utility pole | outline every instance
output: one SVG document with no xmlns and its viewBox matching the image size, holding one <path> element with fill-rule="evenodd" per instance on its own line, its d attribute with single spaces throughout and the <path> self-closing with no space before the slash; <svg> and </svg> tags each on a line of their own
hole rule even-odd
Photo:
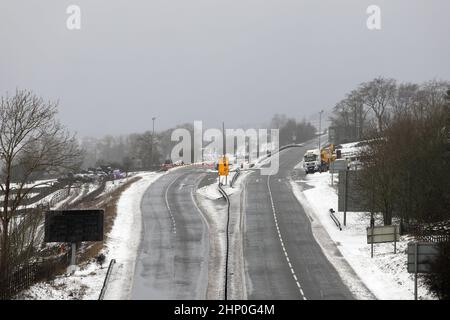
<svg viewBox="0 0 450 320">
<path fill-rule="evenodd" d="M 226 153 L 226 140 L 225 129 L 224 122 L 222 122 L 222 126 L 223 142 L 223 159 L 222 159 L 225 163 Z M 227 175 L 225 178 L 225 186 L 227 183 Z"/>
<path fill-rule="evenodd" d="M 321 140 L 320 142 L 321 134 L 321 119 L 323 111 L 322 109 L 319 113 L 319 135 L 318 144 L 319 152 L 320 154 L 321 146 Z"/>
<path fill-rule="evenodd" d="M 224 122 L 222 122 L 222 126 L 223 142 L 223 155 L 225 158 L 226 154 L 226 140 L 225 131 Z"/>
<path fill-rule="evenodd" d="M 150 161 L 152 169 L 153 169 L 154 162 L 153 161 L 153 154 L 154 138 L 154 130 L 156 117 L 152 117 L 152 128 L 151 145 L 151 153 L 150 157 L 151 155 Z"/>
</svg>

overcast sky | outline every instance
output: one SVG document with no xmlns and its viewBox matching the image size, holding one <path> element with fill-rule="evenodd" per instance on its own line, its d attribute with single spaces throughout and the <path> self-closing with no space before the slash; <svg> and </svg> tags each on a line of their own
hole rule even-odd
<svg viewBox="0 0 450 320">
<path fill-rule="evenodd" d="M 158 0 L 132 1 L 100 0 L 44 1 L 0 0 L 0 95 L 26 87 L 47 99 L 60 99 L 60 120 L 81 136 L 131 133 L 151 129 L 151 117 L 156 115 L 156 130 L 165 129 L 182 122 L 205 121 L 206 125 L 220 127 L 222 119 L 230 126 L 268 122 L 274 113 L 283 113 L 298 118 L 314 116 L 321 109 L 330 109 L 347 93 L 360 83 L 381 75 L 403 81 L 420 82 L 433 79 L 450 80 L 450 0 L 371 0 Z M 381 31 L 371 31 L 366 28 L 366 8 L 374 3 L 381 8 Z M 81 30 L 68 30 L 66 9 L 71 3 L 81 7 Z"/>
</svg>

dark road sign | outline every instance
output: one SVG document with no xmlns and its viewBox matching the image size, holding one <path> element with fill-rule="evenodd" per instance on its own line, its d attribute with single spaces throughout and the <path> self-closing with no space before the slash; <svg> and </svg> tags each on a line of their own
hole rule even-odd
<svg viewBox="0 0 450 320">
<path fill-rule="evenodd" d="M 338 195 L 338 211 L 342 212 L 346 211 L 347 212 L 370 212 L 371 209 L 361 186 L 360 178 L 362 170 L 349 170 L 343 171 L 339 170 Z"/>
<path fill-rule="evenodd" d="M 409 242 L 407 251 L 408 257 L 408 273 L 429 273 L 431 270 L 431 263 L 435 260 L 439 253 L 439 246 L 435 243 L 424 243 L 420 242 L 416 244 L 417 243 Z M 417 247 L 417 253 L 416 250 L 416 245 Z"/>
<path fill-rule="evenodd" d="M 56 210 L 48 211 L 45 216 L 45 242 L 66 242 L 99 241 L 103 241 L 103 232 L 104 210 L 100 209 L 89 209 L 87 210 Z"/>
</svg>

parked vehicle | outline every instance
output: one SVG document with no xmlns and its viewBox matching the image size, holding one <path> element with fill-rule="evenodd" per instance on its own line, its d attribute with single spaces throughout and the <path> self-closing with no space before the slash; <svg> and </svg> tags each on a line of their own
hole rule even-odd
<svg viewBox="0 0 450 320">
<path fill-rule="evenodd" d="M 174 167 L 174 166 L 171 160 L 169 159 L 167 159 L 161 166 L 161 170 L 164 171 L 170 170 L 169 169 Z"/>
<path fill-rule="evenodd" d="M 303 167 L 305 171 L 306 174 L 311 173 L 322 170 L 321 169 L 321 159 L 320 154 L 318 149 L 310 149 L 312 150 L 307 150 L 305 154 L 304 153 L 303 163 Z"/>
</svg>

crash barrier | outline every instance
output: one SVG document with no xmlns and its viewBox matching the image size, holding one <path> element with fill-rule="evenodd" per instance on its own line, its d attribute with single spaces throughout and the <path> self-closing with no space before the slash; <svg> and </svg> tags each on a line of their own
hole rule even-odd
<svg viewBox="0 0 450 320">
<path fill-rule="evenodd" d="M 218 188 L 223 197 L 227 202 L 227 213 L 226 234 L 226 246 L 225 267 L 225 272 L 224 293 L 224 300 L 228 300 L 227 299 L 228 290 L 227 292 L 228 285 L 228 275 L 229 255 L 229 231 L 230 211 L 230 200 L 227 194 L 223 189 L 221 183 L 219 183 L 219 187 Z"/>
<path fill-rule="evenodd" d="M 284 150 L 290 148 L 298 147 L 302 147 L 305 145 L 303 144 L 288 144 L 290 145 L 285 145 L 279 148 L 277 149 L 279 150 L 270 151 L 270 153 L 265 156 L 266 157 L 260 159 L 258 162 L 260 162 L 266 160 L 271 157 L 271 156 Z M 251 167 L 255 166 L 253 165 L 249 166 Z"/>
<path fill-rule="evenodd" d="M 104 296 L 106 292 L 108 282 L 112 272 L 113 266 L 115 265 L 116 261 L 115 259 L 112 259 L 110 262 L 105 278 L 103 284 L 98 300 L 103 300 Z"/>
<path fill-rule="evenodd" d="M 240 173 L 240 169 L 238 168 L 237 167 L 235 174 L 234 174 L 230 183 L 230 187 L 234 187 L 233 186 L 238 177 Z"/>
<path fill-rule="evenodd" d="M 331 218 L 339 229 L 341 232 L 342 230 L 341 224 L 339 220 L 335 215 L 335 211 L 331 208 L 330 210 L 329 208 L 330 216 Z"/>
</svg>

